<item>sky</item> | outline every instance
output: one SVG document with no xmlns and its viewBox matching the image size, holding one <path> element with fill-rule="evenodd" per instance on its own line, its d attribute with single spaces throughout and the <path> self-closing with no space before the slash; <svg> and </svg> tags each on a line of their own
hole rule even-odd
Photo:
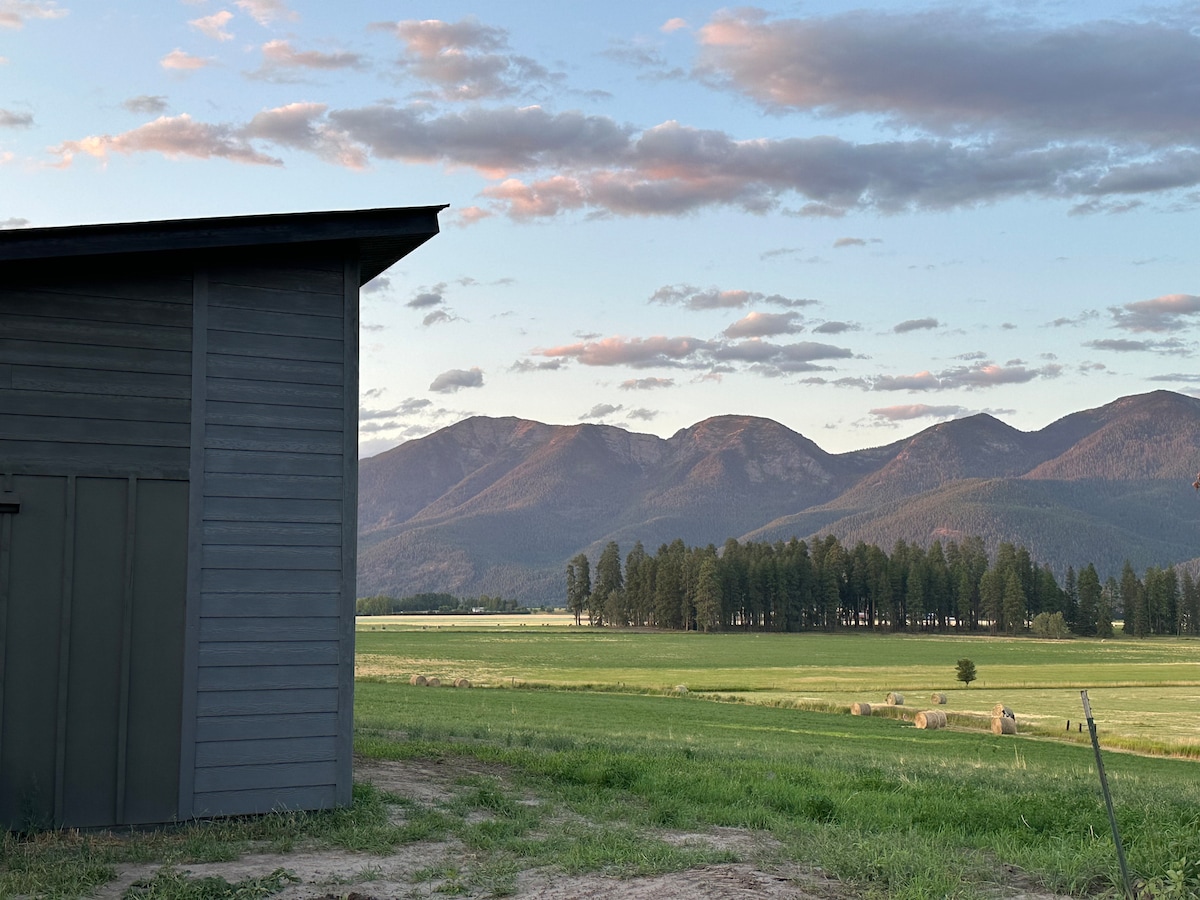
<svg viewBox="0 0 1200 900">
<path fill-rule="evenodd" d="M 363 289 L 360 454 L 369 456 L 474 415 L 513 416 L 556 424 L 601 423 L 666 436 L 716 414 L 770 417 L 836 453 L 893 442 L 944 420 L 985 412 L 1025 431 L 1126 395 L 1164 388 L 1200 397 L 1200 294 L 1195 257 L 1200 213 L 1200 4 L 1153 6 L 1121 2 L 952 4 L 804 2 L 728 7 L 702 2 L 305 2 L 301 0 L 0 0 L 0 227 L 11 228 L 286 212 L 444 204 L 440 234 Z"/>
</svg>

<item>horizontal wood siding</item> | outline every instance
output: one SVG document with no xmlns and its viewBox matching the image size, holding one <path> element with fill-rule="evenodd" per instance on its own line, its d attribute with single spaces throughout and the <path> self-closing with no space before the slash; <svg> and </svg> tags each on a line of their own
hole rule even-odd
<svg viewBox="0 0 1200 900">
<path fill-rule="evenodd" d="M 190 272 L 149 272 L 141 276 L 126 274 L 109 281 L 109 273 L 98 273 L 93 282 L 76 275 L 31 284 L 18 279 L 0 287 L 0 469 L 31 474 L 55 475 L 80 474 L 168 478 L 188 478 L 192 321 Z"/>
<path fill-rule="evenodd" d="M 343 339 L 343 261 L 305 262 L 303 268 L 268 265 L 209 269 L 204 424 L 204 494 L 202 504 L 193 812 L 197 815 L 240 814 L 283 808 L 319 808 L 333 805 L 337 796 L 337 747 L 344 521 L 344 409 L 347 402 Z"/>
</svg>

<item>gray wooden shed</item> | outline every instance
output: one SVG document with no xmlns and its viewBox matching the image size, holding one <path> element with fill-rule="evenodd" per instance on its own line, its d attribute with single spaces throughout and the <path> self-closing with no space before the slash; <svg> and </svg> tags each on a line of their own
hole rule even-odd
<svg viewBox="0 0 1200 900">
<path fill-rule="evenodd" d="M 438 232 L 438 207 L 420 207 L 0 231 L 0 826 L 11 828 L 159 823 L 196 817 L 340 806 L 350 803 L 356 546 L 359 287 Z"/>
</svg>

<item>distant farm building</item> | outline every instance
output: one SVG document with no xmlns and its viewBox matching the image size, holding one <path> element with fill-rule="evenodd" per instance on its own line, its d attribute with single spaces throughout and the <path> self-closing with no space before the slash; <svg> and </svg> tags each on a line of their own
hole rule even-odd
<svg viewBox="0 0 1200 900">
<path fill-rule="evenodd" d="M 12 828 L 160 823 L 192 817 L 331 807 L 350 803 L 356 546 L 359 287 L 438 233 L 438 207 L 423 207 L 0 231 L 0 825 Z"/>
</svg>

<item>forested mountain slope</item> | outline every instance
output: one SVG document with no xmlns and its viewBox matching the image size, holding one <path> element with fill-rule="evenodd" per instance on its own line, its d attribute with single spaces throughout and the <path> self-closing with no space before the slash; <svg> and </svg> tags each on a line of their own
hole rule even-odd
<svg viewBox="0 0 1200 900">
<path fill-rule="evenodd" d="M 943 423 L 885 447 L 834 455 L 772 420 L 746 416 L 715 416 L 665 439 L 601 425 L 551 426 L 519 419 L 474 417 L 360 463 L 359 595 L 441 591 L 460 595 L 503 594 L 530 603 L 561 602 L 565 562 L 581 551 L 595 555 L 611 539 L 626 549 L 639 539 L 650 550 L 679 537 L 689 544 L 722 543 L 729 537 L 771 541 L 833 533 L 845 544 L 863 540 L 886 548 L 899 539 L 920 544 L 978 534 L 991 546 L 1005 540 L 1026 545 L 1034 556 L 1058 569 L 1093 561 L 1103 573 L 1118 571 L 1126 557 L 1138 568 L 1195 558 L 1200 544 L 1200 503 L 1189 485 L 1200 462 L 1200 400 L 1160 390 L 1070 415 L 1036 432 L 1021 432 L 986 414 Z"/>
</svg>

